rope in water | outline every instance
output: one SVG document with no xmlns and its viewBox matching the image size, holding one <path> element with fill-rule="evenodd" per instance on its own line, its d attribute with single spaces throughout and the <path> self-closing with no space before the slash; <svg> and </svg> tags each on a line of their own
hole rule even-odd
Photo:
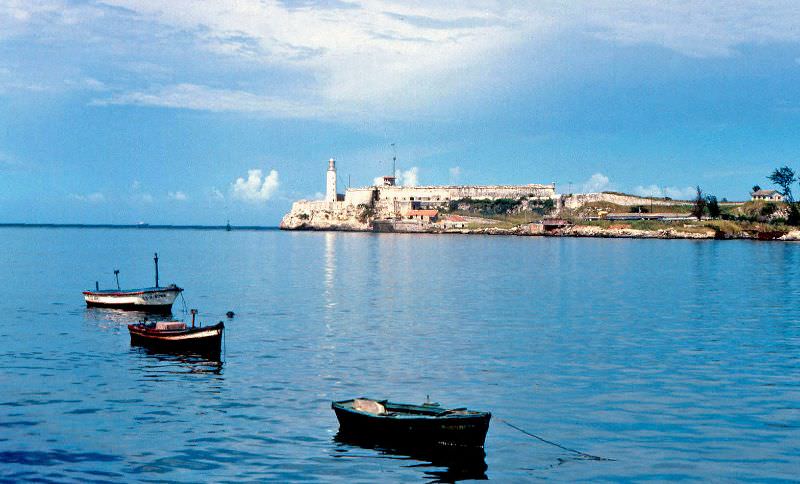
<svg viewBox="0 0 800 484">
<path fill-rule="evenodd" d="M 550 441 L 523 429 L 503 419 L 499 420 L 512 428 L 520 432 L 536 439 L 547 444 L 551 445 L 576 454 L 587 459 L 605 461 L 615 461 L 615 459 L 607 458 L 585 453 L 574 449 L 568 448 L 555 442 Z"/>
<path fill-rule="evenodd" d="M 188 311 L 187 309 L 187 305 L 185 299 L 183 295 L 183 291 L 182 293 L 181 291 L 180 296 L 182 300 L 182 310 L 185 316 Z"/>
</svg>

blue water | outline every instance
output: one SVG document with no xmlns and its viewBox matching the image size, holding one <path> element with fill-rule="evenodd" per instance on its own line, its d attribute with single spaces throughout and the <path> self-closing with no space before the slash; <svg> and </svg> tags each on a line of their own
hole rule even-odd
<svg viewBox="0 0 800 484">
<path fill-rule="evenodd" d="M 347 482 L 420 481 L 466 477 L 515 482 L 544 478 L 559 480 L 793 480 L 800 469 L 800 244 L 735 241 L 661 241 L 247 231 L 223 231 L 0 228 L 0 479 L 81 482 L 162 481 L 193 482 L 258 480 Z M 415 403 L 429 398 L 450 406 L 466 406 L 493 412 L 483 461 L 473 469 L 461 463 L 356 446 L 334 440 L 338 426 L 329 401 L 363 395 Z M 137 316 L 84 308 L 80 290 L 113 284 L 113 269 L 120 269 L 122 286 L 146 286 L 152 284 L 152 252 L 159 251 L 161 282 L 184 286 L 188 307 L 198 307 L 203 322 L 223 320 L 228 309 L 237 313 L 228 323 L 223 363 L 197 357 L 161 355 L 131 347 L 125 325 Z M 504 424 L 503 420 L 568 447 L 616 460 L 592 461 L 534 439 Z"/>
</svg>

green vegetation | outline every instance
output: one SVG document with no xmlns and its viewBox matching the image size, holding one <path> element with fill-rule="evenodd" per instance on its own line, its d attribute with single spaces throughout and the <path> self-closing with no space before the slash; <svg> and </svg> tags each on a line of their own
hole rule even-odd
<svg viewBox="0 0 800 484">
<path fill-rule="evenodd" d="M 374 208 L 368 205 L 364 204 L 358 204 L 359 212 L 357 218 L 360 223 L 366 223 L 375 216 L 375 212 Z"/>
<path fill-rule="evenodd" d="M 521 199 L 517 200 L 505 198 L 492 200 L 464 198 L 464 199 L 450 201 L 449 206 L 451 211 L 459 210 L 469 212 L 478 213 L 482 215 L 490 215 L 507 214 L 516 208 L 522 203 Z"/>
<path fill-rule="evenodd" d="M 702 190 L 698 185 L 696 188 L 696 196 L 693 203 L 692 208 L 690 213 L 695 217 L 696 217 L 698 221 L 702 219 L 706 209 L 707 201 L 703 194 Z"/>
<path fill-rule="evenodd" d="M 716 196 L 712 195 L 708 195 L 706 198 L 707 205 L 707 209 L 710 217 L 713 219 L 719 218 L 721 214 L 721 210 Z"/>
<path fill-rule="evenodd" d="M 507 198 L 491 200 L 483 199 L 475 199 L 467 198 L 450 201 L 448 207 L 449 211 L 454 213 L 458 212 L 468 215 L 473 215 L 478 214 L 485 217 L 506 216 L 510 216 L 514 214 L 523 214 L 528 213 L 527 218 L 530 218 L 530 213 L 542 216 L 553 211 L 555 207 L 554 201 L 550 199 L 542 200 L 523 197 L 518 199 L 511 199 Z"/>
</svg>

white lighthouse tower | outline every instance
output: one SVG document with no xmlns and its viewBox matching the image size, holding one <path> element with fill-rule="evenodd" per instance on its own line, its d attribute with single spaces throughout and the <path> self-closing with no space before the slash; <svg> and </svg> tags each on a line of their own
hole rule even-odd
<svg viewBox="0 0 800 484">
<path fill-rule="evenodd" d="M 329 161 L 329 166 L 327 171 L 326 186 L 326 195 L 325 200 L 328 202 L 337 202 L 337 189 L 336 174 L 335 161 L 333 157 Z"/>
</svg>

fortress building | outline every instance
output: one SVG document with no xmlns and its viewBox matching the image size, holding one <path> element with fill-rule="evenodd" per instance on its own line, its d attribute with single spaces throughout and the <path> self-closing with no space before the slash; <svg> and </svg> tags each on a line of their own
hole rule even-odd
<svg viewBox="0 0 800 484">
<path fill-rule="evenodd" d="M 346 188 L 344 195 L 337 194 L 337 186 L 335 161 L 332 157 L 328 162 L 325 198 L 319 201 L 300 200 L 294 203 L 291 211 L 284 217 L 281 226 L 285 228 L 296 228 L 296 226 L 307 226 L 323 228 L 327 225 L 352 225 L 358 229 L 365 229 L 374 219 L 400 219 L 413 210 L 443 208 L 448 206 L 450 202 L 465 199 L 482 199 L 487 200 L 524 198 L 539 200 L 558 200 L 555 184 L 495 185 L 468 185 L 398 186 L 394 176 L 381 177 L 381 184 L 360 188 Z"/>
</svg>

